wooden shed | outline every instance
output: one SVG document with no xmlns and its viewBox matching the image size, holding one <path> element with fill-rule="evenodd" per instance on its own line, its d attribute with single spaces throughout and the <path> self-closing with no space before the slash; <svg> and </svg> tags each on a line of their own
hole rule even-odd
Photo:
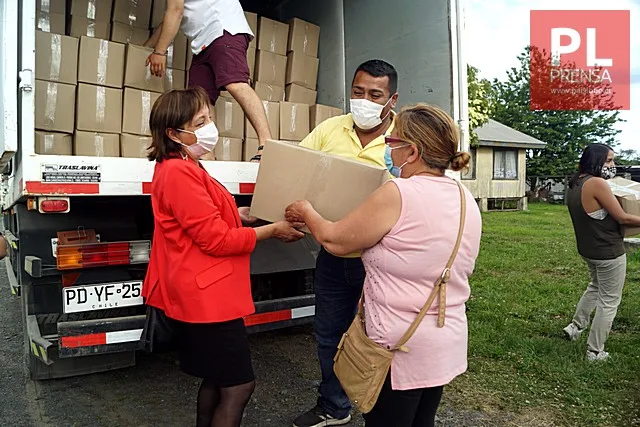
<svg viewBox="0 0 640 427">
<path fill-rule="evenodd" d="M 481 211 L 514 209 L 527 210 L 526 183 L 526 149 L 544 149 L 546 143 L 502 124 L 494 120 L 490 119 L 484 126 L 475 129 L 479 139 L 477 147 L 469 149 L 472 159 L 468 171 L 462 173 L 462 182 L 472 192 L 480 207 Z"/>
</svg>

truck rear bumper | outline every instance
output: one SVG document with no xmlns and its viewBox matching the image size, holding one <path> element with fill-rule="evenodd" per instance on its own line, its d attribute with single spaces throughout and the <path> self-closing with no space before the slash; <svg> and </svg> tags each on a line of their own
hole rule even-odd
<svg viewBox="0 0 640 427">
<path fill-rule="evenodd" d="M 315 294 L 307 295 L 264 301 L 255 303 L 256 313 L 245 318 L 245 324 L 249 333 L 254 333 L 294 326 L 312 323 L 315 315 Z"/>
</svg>

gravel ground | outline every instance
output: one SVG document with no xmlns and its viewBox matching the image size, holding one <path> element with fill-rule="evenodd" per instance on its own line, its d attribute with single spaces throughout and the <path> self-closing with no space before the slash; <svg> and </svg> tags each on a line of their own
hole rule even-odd
<svg viewBox="0 0 640 427">
<path fill-rule="evenodd" d="M 22 427 L 95 426 L 192 426 L 195 422 L 195 398 L 199 381 L 179 372 L 174 359 L 169 356 L 152 356 L 140 353 L 136 367 L 116 371 L 60 380 L 37 382 L 29 380 L 25 372 L 20 307 L 20 299 L 10 295 L 4 262 L 0 262 L 0 363 L 2 367 L 0 382 L 3 397 L 0 401 L 0 426 Z M 319 371 L 315 355 L 315 345 L 310 326 L 261 334 L 250 336 L 258 385 L 246 412 L 243 426 L 291 426 L 291 420 L 315 403 Z M 499 420 L 481 413 L 469 411 L 455 411 L 443 406 L 440 411 L 438 425 L 455 426 L 489 426 L 514 424 L 501 414 Z M 359 414 L 350 425 L 354 427 L 365 425 Z"/>
</svg>

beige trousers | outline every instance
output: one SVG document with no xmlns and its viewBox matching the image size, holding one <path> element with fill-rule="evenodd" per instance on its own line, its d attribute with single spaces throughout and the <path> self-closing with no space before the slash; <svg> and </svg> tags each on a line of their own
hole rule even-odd
<svg viewBox="0 0 640 427">
<path fill-rule="evenodd" d="M 590 272 L 591 282 L 579 302 L 572 322 L 581 330 L 588 326 L 591 314 L 595 310 L 595 315 L 593 319 L 588 340 L 588 350 L 594 352 L 604 351 L 604 346 L 609 334 L 620 303 L 626 274 L 626 254 L 610 260 L 595 260 L 584 258 L 587 263 Z"/>
</svg>

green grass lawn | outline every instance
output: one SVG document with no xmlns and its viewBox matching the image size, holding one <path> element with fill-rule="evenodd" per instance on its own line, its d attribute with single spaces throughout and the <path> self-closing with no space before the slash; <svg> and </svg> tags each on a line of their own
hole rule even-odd
<svg viewBox="0 0 640 427">
<path fill-rule="evenodd" d="M 511 412 L 521 419 L 510 423 L 516 425 L 623 426 L 640 425 L 640 255 L 629 254 L 626 284 L 621 304 L 606 346 L 612 357 L 608 363 L 590 363 L 585 360 L 587 331 L 577 343 L 564 339 L 562 328 L 570 322 L 576 305 L 588 283 L 587 267 L 577 253 L 572 225 L 566 207 L 557 205 L 533 204 L 528 212 L 498 212 L 483 214 L 483 234 L 480 253 L 471 282 L 472 296 L 468 304 L 469 336 L 469 371 L 454 381 L 445 393 L 445 402 L 453 406 L 479 410 L 485 413 Z"/>
</svg>

